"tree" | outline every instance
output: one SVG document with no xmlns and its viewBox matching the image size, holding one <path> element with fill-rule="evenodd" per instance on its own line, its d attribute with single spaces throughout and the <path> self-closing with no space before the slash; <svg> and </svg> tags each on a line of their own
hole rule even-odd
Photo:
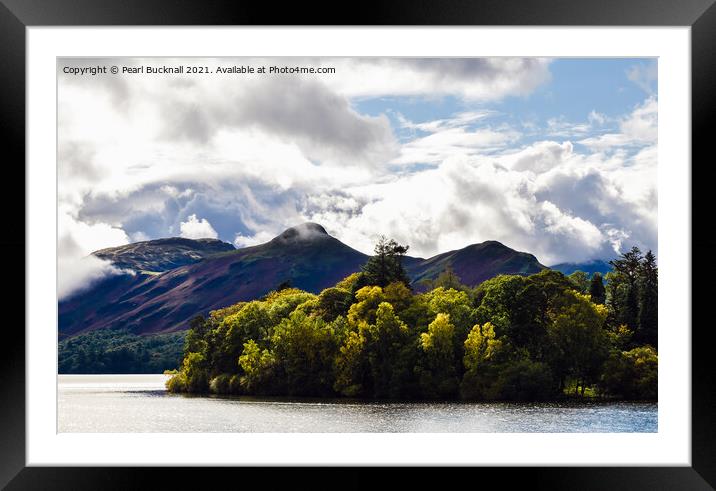
<svg viewBox="0 0 716 491">
<path fill-rule="evenodd" d="M 429 308 L 434 315 L 445 314 L 449 314 L 451 322 L 462 336 L 459 341 L 462 343 L 472 325 L 473 311 L 468 295 L 464 292 L 453 289 L 447 289 L 439 287 L 425 295 Z"/>
<path fill-rule="evenodd" d="M 565 290 L 556 302 L 550 314 L 551 321 L 548 327 L 548 334 L 551 345 L 550 364 L 560 383 L 561 389 L 567 376 L 572 377 L 576 382 L 575 389 L 581 386 L 583 396 L 586 385 L 597 381 L 603 364 L 608 355 L 609 337 L 603 328 L 607 314 L 607 309 L 590 301 L 589 297 L 570 290 Z"/>
<path fill-rule="evenodd" d="M 388 240 L 385 236 L 380 236 L 374 250 L 375 255 L 371 257 L 363 267 L 363 274 L 362 281 L 367 285 L 371 285 L 384 287 L 391 283 L 398 281 L 403 282 L 406 286 L 410 286 L 410 281 L 402 264 L 402 258 L 407 253 L 409 246 L 404 246 L 399 244 L 393 239 Z"/>
<path fill-rule="evenodd" d="M 292 288 L 292 284 L 290 279 L 287 279 L 279 284 L 276 288 L 276 291 L 281 291 L 287 289 Z"/>
<path fill-rule="evenodd" d="M 620 259 L 609 261 L 617 274 L 613 278 L 623 284 L 624 293 L 618 296 L 614 299 L 620 302 L 614 304 L 618 315 L 618 321 L 623 324 L 636 331 L 638 328 L 639 304 L 639 280 L 642 255 L 638 247 L 634 246 L 631 250 L 622 254 Z M 619 289 L 619 283 L 615 286 Z"/>
<path fill-rule="evenodd" d="M 502 340 L 496 338 L 494 326 L 488 321 L 483 326 L 475 325 L 471 330 L 464 343 L 465 353 L 463 360 L 465 371 L 460 387 L 460 394 L 463 399 L 478 400 L 488 400 L 494 398 L 494 393 L 492 386 L 499 372 L 499 366 L 505 352 Z"/>
<path fill-rule="evenodd" d="M 424 279 L 419 283 L 429 290 L 441 287 L 445 289 L 452 289 L 461 291 L 465 291 L 469 290 L 469 287 L 461 283 L 459 276 L 454 271 L 451 263 L 447 263 L 445 268 L 436 279 Z"/>
<path fill-rule="evenodd" d="M 181 371 L 166 381 L 166 388 L 171 392 L 179 392 L 200 393 L 207 392 L 209 388 L 208 383 L 209 381 L 204 356 L 199 353 L 188 353 L 185 357 L 182 364 Z"/>
<path fill-rule="evenodd" d="M 458 387 L 458 381 L 455 363 L 455 350 L 453 346 L 455 326 L 450 322 L 450 315 L 439 313 L 428 328 L 428 332 L 420 334 L 420 344 L 425 356 L 425 362 L 420 375 L 420 384 L 424 395 L 430 398 L 445 398 L 452 397 L 456 394 Z"/>
<path fill-rule="evenodd" d="M 393 307 L 388 302 L 382 302 L 377 309 L 375 324 L 363 324 L 366 341 L 365 347 L 372 380 L 373 396 L 378 398 L 391 397 L 392 388 L 393 365 L 407 339 L 408 327 L 395 315 Z"/>
<path fill-rule="evenodd" d="M 589 288 L 589 293 L 593 302 L 597 304 L 604 304 L 606 299 L 606 294 L 601 273 L 595 272 L 592 276 Z"/>
<path fill-rule="evenodd" d="M 576 289 L 579 293 L 586 294 L 590 286 L 589 275 L 585 272 L 578 270 L 569 275 L 568 278 L 573 284 Z"/>
<path fill-rule="evenodd" d="M 614 351 L 605 364 L 600 386 L 608 395 L 619 396 L 628 399 L 641 399 L 656 400 L 658 388 L 658 356 L 656 350 L 649 346 L 635 348 L 629 351 Z"/>
<path fill-rule="evenodd" d="M 253 301 L 244 305 L 239 312 L 227 316 L 220 322 L 219 327 L 215 333 L 217 339 L 209 343 L 215 346 L 212 361 L 214 374 L 223 373 L 229 373 L 235 369 L 236 361 L 243 351 L 246 342 L 252 340 L 262 347 L 268 347 L 269 343 L 270 330 L 273 325 L 272 317 L 270 313 L 270 306 L 269 302 Z"/>
<path fill-rule="evenodd" d="M 636 341 L 657 347 L 658 339 L 658 271 L 656 263 L 656 259 L 652 252 L 648 251 L 645 255 L 640 267 L 640 289 L 639 318 L 639 328 L 636 334 Z"/>
<path fill-rule="evenodd" d="M 273 330 L 271 338 L 271 352 L 283 395 L 322 396 L 331 395 L 334 376 L 333 371 L 334 360 L 338 350 L 338 342 L 331 324 L 327 324 L 321 317 L 309 316 L 297 309 L 288 318 L 284 318 Z M 278 381 L 273 385 L 279 385 Z"/>
<path fill-rule="evenodd" d="M 183 355 L 185 356 L 192 352 L 202 353 L 205 352 L 207 347 L 204 338 L 208 330 L 208 326 L 203 316 L 199 315 L 191 319 L 190 323 L 190 327 L 186 335 L 183 351 Z"/>
<path fill-rule="evenodd" d="M 488 322 L 481 326 L 476 324 L 471 330 L 464 343 L 465 347 L 464 365 L 467 371 L 472 371 L 479 370 L 485 363 L 493 359 L 502 346 L 502 340 L 496 339 L 494 327 Z"/>
<path fill-rule="evenodd" d="M 561 273 L 551 271 L 543 272 L 527 277 L 512 275 L 501 275 L 485 282 L 479 286 L 481 300 L 476 312 L 476 321 L 481 324 L 489 322 L 494 326 L 498 337 L 504 336 L 516 348 L 526 348 L 533 358 L 538 360 L 543 359 L 546 341 L 547 312 L 552 302 L 565 290 L 573 291 L 572 283 Z"/>
<path fill-rule="evenodd" d="M 395 314 L 392 304 L 382 301 L 374 313 L 374 322 L 368 323 L 362 316 L 352 316 L 350 322 L 357 328 L 348 332 L 336 358 L 336 381 L 334 385 L 335 390 L 349 396 L 363 395 L 381 398 L 393 396 L 401 388 L 393 381 L 396 374 L 395 366 L 404 356 L 403 350 L 408 342 L 408 328 Z M 381 291 L 379 287 L 365 287 L 357 292 Z M 352 314 L 354 310 L 355 303 L 351 308 Z"/>
<path fill-rule="evenodd" d="M 349 331 L 346 336 L 343 344 L 340 348 L 335 361 L 335 375 L 334 390 L 348 397 L 354 397 L 367 394 L 365 384 L 368 370 L 367 361 L 365 355 L 365 347 L 366 341 L 365 336 L 362 334 L 363 328 L 356 331 Z"/>
<path fill-rule="evenodd" d="M 318 297 L 318 304 L 316 312 L 325 320 L 330 322 L 340 316 L 346 316 L 350 307 L 353 297 L 352 293 L 348 290 L 336 287 L 332 287 L 323 290 Z"/>
<path fill-rule="evenodd" d="M 368 323 L 374 323 L 377 310 L 380 304 L 385 301 L 385 296 L 382 288 L 378 286 L 367 286 L 358 290 L 355 295 L 356 302 L 352 304 L 349 308 L 347 316 L 350 322 L 357 325 L 360 321 L 364 321 Z"/>
<path fill-rule="evenodd" d="M 238 364 L 241 368 L 244 374 L 240 379 L 241 387 L 249 393 L 256 393 L 262 390 L 265 392 L 270 392 L 269 383 L 274 380 L 273 371 L 275 360 L 271 352 L 267 349 L 261 350 L 258 344 L 253 340 L 248 340 L 244 345 L 243 351 L 241 355 L 238 359 Z"/>
<path fill-rule="evenodd" d="M 464 352 L 464 341 L 474 322 L 474 309 L 472 308 L 470 299 L 466 292 L 453 289 L 447 289 L 439 287 L 424 295 L 431 313 L 434 316 L 445 314 L 449 315 L 451 325 L 454 326 L 453 333 L 453 338 L 454 358 L 458 360 L 462 359 Z M 462 376 L 462 366 L 458 366 L 458 375 Z"/>
</svg>

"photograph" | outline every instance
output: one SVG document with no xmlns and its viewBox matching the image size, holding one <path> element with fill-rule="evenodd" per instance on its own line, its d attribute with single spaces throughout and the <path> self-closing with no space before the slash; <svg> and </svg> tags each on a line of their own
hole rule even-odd
<svg viewBox="0 0 716 491">
<path fill-rule="evenodd" d="M 659 433 L 659 199 L 659 59 L 655 57 L 331 57 L 56 57 L 57 433 Z"/>
</svg>

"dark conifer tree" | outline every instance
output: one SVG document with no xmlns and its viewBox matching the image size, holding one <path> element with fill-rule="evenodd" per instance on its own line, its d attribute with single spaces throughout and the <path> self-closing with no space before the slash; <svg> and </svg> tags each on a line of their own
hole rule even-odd
<svg viewBox="0 0 716 491">
<path fill-rule="evenodd" d="M 595 272 L 592 276 L 589 289 L 589 293 L 593 302 L 599 304 L 605 304 L 606 294 L 601 273 Z"/>
<path fill-rule="evenodd" d="M 385 236 L 380 236 L 374 250 L 375 255 L 371 257 L 363 267 L 363 282 L 367 285 L 373 285 L 384 287 L 393 282 L 403 282 L 406 286 L 410 286 L 410 281 L 406 272 L 402 264 L 402 258 L 407 253 L 409 246 L 404 246 L 399 244 L 393 239 L 388 240 Z"/>
<path fill-rule="evenodd" d="M 610 262 L 616 271 L 621 274 L 625 281 L 626 293 L 625 291 L 624 302 L 620 310 L 620 322 L 627 325 L 628 327 L 636 332 L 639 327 L 638 319 L 639 317 L 639 281 L 640 275 L 642 254 L 638 247 L 634 246 L 630 251 L 622 254 L 621 258 Z"/>
<path fill-rule="evenodd" d="M 638 334 L 636 341 L 642 343 L 651 345 L 657 348 L 658 306 L 658 269 L 656 263 L 656 259 L 652 252 L 648 251 L 645 255 L 641 264 L 640 275 L 639 327 Z"/>
</svg>

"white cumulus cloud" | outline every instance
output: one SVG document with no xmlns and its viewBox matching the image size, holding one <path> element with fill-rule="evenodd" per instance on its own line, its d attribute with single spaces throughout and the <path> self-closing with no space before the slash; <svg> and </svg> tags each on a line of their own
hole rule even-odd
<svg viewBox="0 0 716 491">
<path fill-rule="evenodd" d="M 180 237 L 191 239 L 210 238 L 217 238 L 218 236 L 216 231 L 206 219 L 197 219 L 197 215 L 193 214 L 188 217 L 187 221 L 180 223 Z"/>
</svg>

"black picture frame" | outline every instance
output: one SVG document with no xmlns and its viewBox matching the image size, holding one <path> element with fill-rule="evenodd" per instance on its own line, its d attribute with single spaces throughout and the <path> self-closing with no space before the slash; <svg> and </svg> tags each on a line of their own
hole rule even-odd
<svg viewBox="0 0 716 491">
<path fill-rule="evenodd" d="M 695 313 L 704 311 L 710 288 L 697 288 L 697 280 L 713 278 L 716 262 L 706 256 L 716 250 L 716 240 L 710 238 L 711 199 L 704 188 L 714 182 L 708 125 L 716 111 L 716 0 L 513 0 L 453 1 L 407 0 L 342 4 L 330 9 L 319 4 L 289 3 L 279 6 L 260 2 L 179 0 L 0 0 L 0 130 L 6 188 L 0 195 L 12 230 L 0 238 L 6 285 L 11 285 L 6 294 L 5 313 L 18 313 L 24 327 L 23 298 L 32 293 L 18 286 L 24 275 L 19 257 L 32 261 L 25 251 L 25 220 L 16 213 L 18 200 L 24 200 L 25 112 L 25 28 L 30 26 L 225 25 L 386 25 L 639 26 L 691 26 L 692 111 L 692 264 L 698 264 L 699 275 L 692 275 L 692 467 L 554 467 L 510 469 L 480 468 L 480 483 L 497 476 L 501 487 L 514 485 L 527 477 L 531 487 L 550 489 L 714 489 L 716 485 L 716 424 L 716 387 L 710 362 L 709 323 L 697 323 Z M 25 330 L 7 317 L 3 327 L 3 352 L 0 359 L 0 485 L 12 489 L 141 489 L 151 486 L 149 478 L 159 478 L 163 489 L 190 487 L 192 479 L 206 479 L 209 469 L 83 468 L 26 467 L 25 438 Z M 279 479 L 319 486 L 365 487 L 375 482 L 374 469 L 351 468 L 346 471 L 298 469 Z M 428 469 L 413 469 L 402 485 L 426 481 Z M 476 469 L 451 470 L 450 480 L 476 479 Z M 241 482 L 257 476 L 267 480 L 266 469 L 240 469 Z M 277 487 L 279 475 L 271 472 L 272 487 Z M 238 475 L 236 469 L 224 469 L 218 474 L 226 474 Z M 687 329 L 691 326 L 661 326 L 662 329 Z"/>
</svg>

